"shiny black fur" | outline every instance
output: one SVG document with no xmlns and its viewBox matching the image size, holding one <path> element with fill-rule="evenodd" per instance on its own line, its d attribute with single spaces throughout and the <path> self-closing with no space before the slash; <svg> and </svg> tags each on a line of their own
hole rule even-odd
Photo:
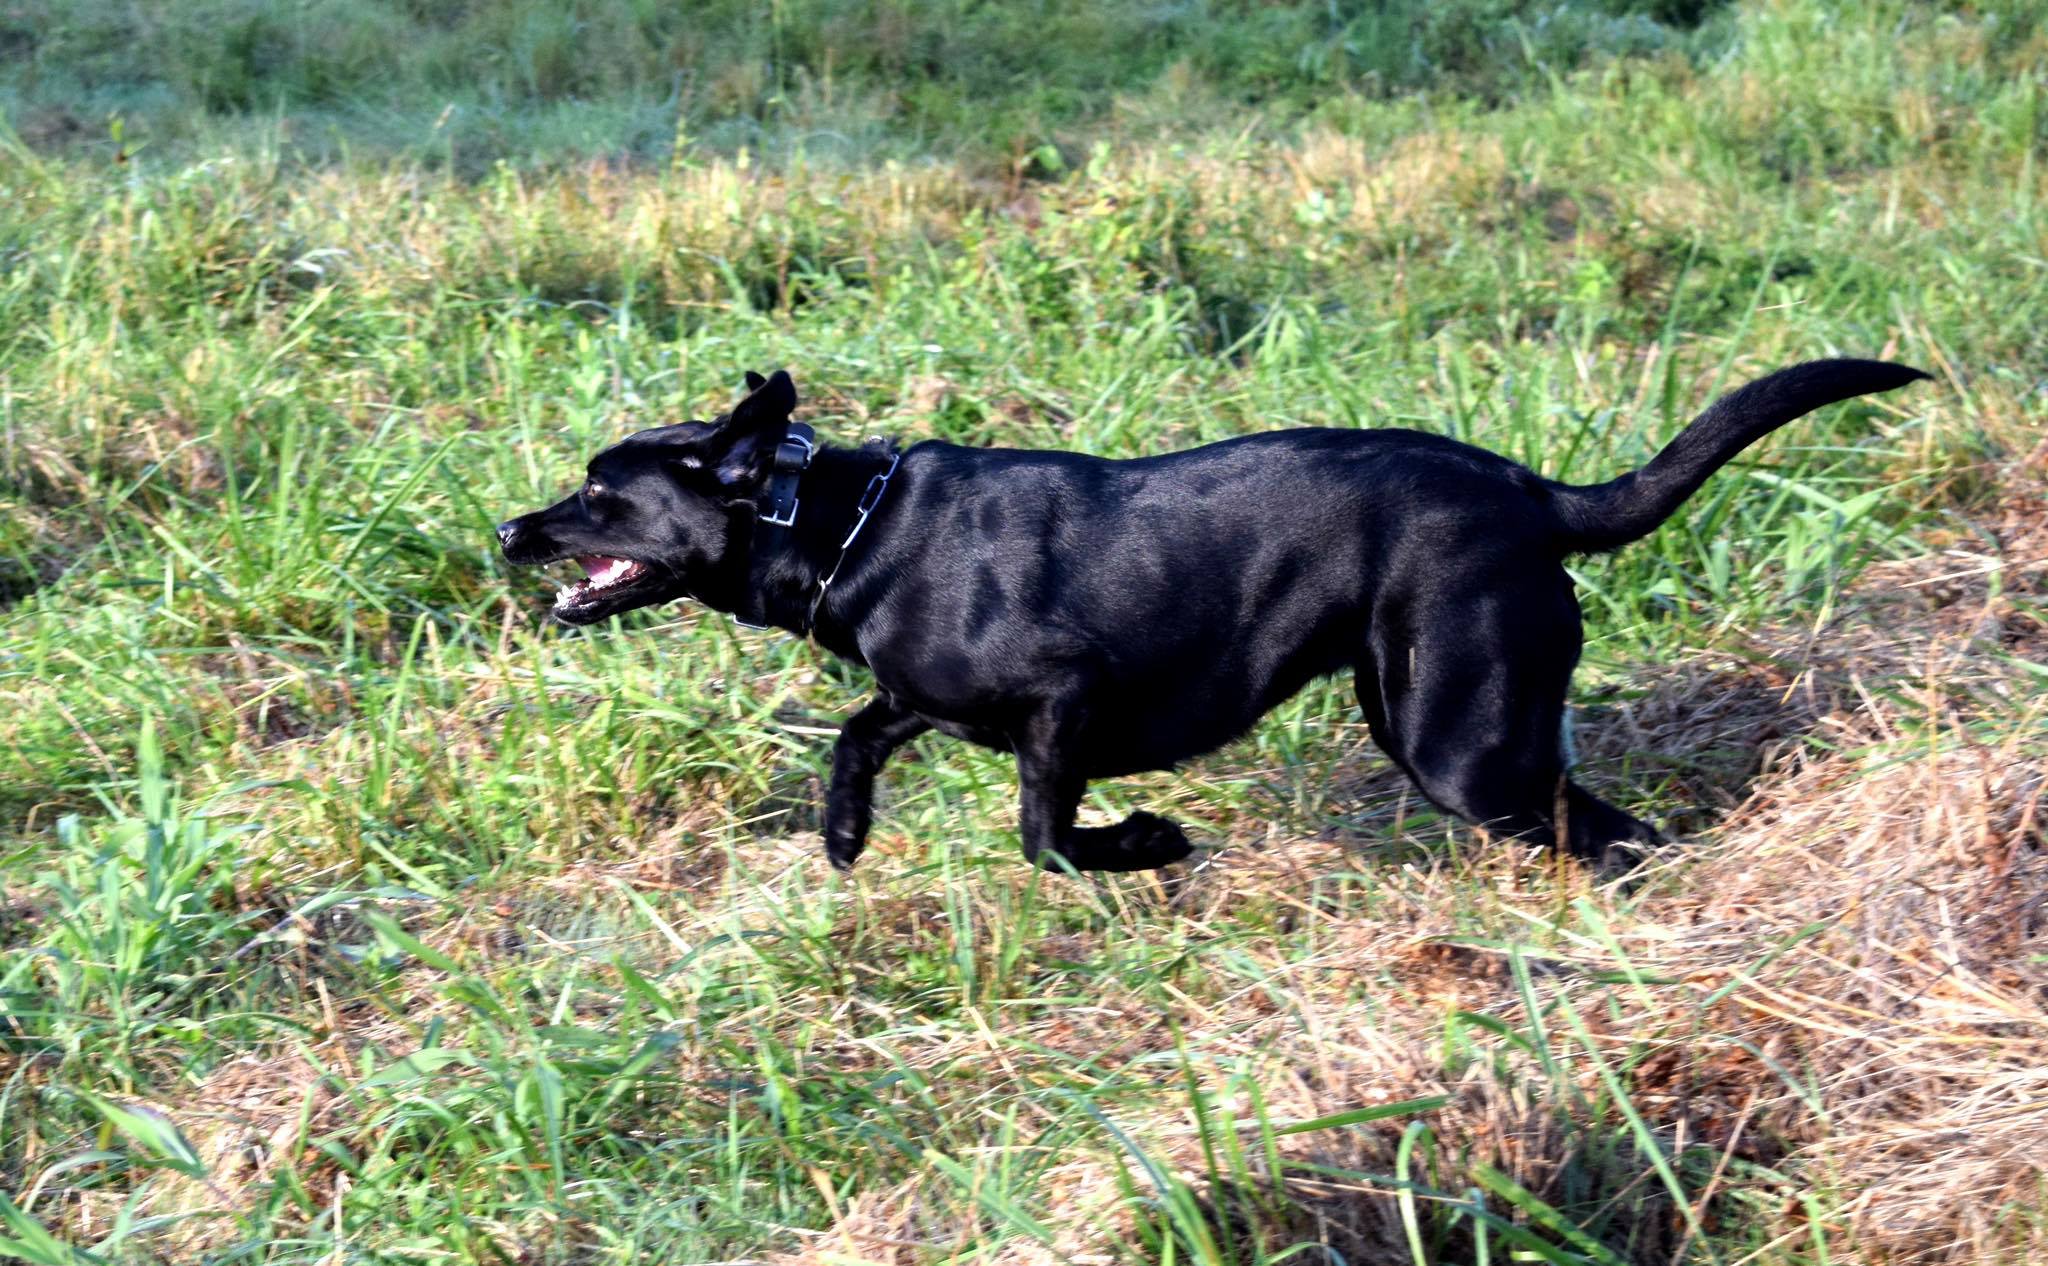
<svg viewBox="0 0 2048 1266">
<path fill-rule="evenodd" d="M 1644 468 L 1598 486 L 1563 486 L 1489 451 L 1413 430 L 1298 429 L 1253 435 L 1182 452 L 1118 462 L 1076 453 L 967 448 L 935 441 L 911 446 L 808 631 L 821 646 L 872 669 L 879 692 L 847 721 L 835 747 L 824 837 L 833 864 L 849 867 L 865 847 L 874 777 L 897 746 L 930 729 L 1017 754 L 1024 853 L 1041 864 L 1114 871 L 1165 866 L 1192 851 L 1177 825 L 1143 811 L 1105 828 L 1075 825 L 1086 781 L 1166 768 L 1230 741 L 1314 677 L 1350 669 L 1374 738 L 1432 802 L 1472 823 L 1596 860 L 1658 839 L 1651 828 L 1570 781 L 1560 739 L 1568 684 L 1581 647 L 1580 612 L 1562 561 L 1576 553 L 1614 548 L 1654 530 L 1717 468 L 1769 431 L 1822 405 L 1926 376 L 1884 361 L 1832 360 L 1795 365 L 1719 399 Z M 556 614 L 573 624 L 684 596 L 750 621 L 802 632 L 818 580 L 836 561 L 862 491 L 891 458 L 886 450 L 821 448 L 804 478 L 794 527 L 760 523 L 756 503 L 797 396 L 786 374 L 773 375 L 715 423 L 686 423 L 635 434 L 588 463 L 596 488 L 499 527 L 505 556 L 519 564 L 597 553 L 648 564 L 633 582 Z"/>
</svg>

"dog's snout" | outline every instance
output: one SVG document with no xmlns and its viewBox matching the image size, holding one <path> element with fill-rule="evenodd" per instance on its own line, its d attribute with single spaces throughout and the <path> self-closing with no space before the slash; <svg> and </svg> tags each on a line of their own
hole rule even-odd
<svg viewBox="0 0 2048 1266">
<path fill-rule="evenodd" d="M 519 532 L 519 519 L 513 519 L 499 523 L 495 528 L 496 535 L 502 549 L 510 550 Z"/>
</svg>

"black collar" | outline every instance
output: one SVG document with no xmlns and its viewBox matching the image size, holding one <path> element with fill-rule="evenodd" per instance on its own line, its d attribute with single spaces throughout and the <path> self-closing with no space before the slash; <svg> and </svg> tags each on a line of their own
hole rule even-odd
<svg viewBox="0 0 2048 1266">
<path fill-rule="evenodd" d="M 784 439 L 778 445 L 765 494 L 757 505 L 757 518 L 764 524 L 781 527 L 794 527 L 800 503 L 798 493 L 800 481 L 812 461 L 816 448 L 813 428 L 807 424 L 790 422 Z M 766 629 L 773 626 L 763 623 L 756 623 L 734 612 L 730 614 L 735 624 L 752 629 Z"/>
<path fill-rule="evenodd" d="M 784 440 L 779 444 L 766 495 L 757 508 L 757 517 L 765 524 L 787 527 L 794 525 L 799 505 L 798 486 L 815 453 L 814 430 L 806 424 L 792 423 Z M 872 476 L 855 508 L 856 516 L 829 571 L 822 576 L 809 603 L 800 632 L 802 636 L 811 637 L 818 612 L 830 586 L 847 560 L 847 553 L 878 505 L 901 460 L 901 452 L 893 453 L 886 469 Z M 735 612 L 730 615 L 736 625 L 752 629 L 766 629 L 773 626 L 750 621 Z"/>
<path fill-rule="evenodd" d="M 768 524 L 785 527 L 794 526 L 799 506 L 798 486 L 815 453 L 814 428 L 802 423 L 791 423 L 777 449 L 765 498 L 758 511 L 759 519 Z"/>
</svg>

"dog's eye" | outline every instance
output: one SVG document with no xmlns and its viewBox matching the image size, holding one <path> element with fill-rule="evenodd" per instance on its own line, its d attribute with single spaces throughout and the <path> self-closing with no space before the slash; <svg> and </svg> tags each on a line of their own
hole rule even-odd
<svg viewBox="0 0 2048 1266">
<path fill-rule="evenodd" d="M 583 490 L 584 496 L 591 498 L 601 497 L 608 491 L 605 486 L 595 479 L 586 480 Z"/>
</svg>

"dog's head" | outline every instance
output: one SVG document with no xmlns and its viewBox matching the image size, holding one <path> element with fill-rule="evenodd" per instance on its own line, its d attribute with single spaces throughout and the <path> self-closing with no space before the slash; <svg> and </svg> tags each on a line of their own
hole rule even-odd
<svg viewBox="0 0 2048 1266">
<path fill-rule="evenodd" d="M 507 561 L 535 566 L 573 558 L 587 575 L 559 594 L 552 615 L 567 625 L 589 624 L 626 611 L 687 596 L 700 598 L 731 584 L 745 570 L 756 508 L 798 398 L 786 372 L 778 371 L 767 379 L 747 373 L 748 394 L 727 414 L 710 423 L 691 421 L 638 432 L 590 458 L 582 488 L 550 507 L 503 522 L 495 529 Z"/>
</svg>

